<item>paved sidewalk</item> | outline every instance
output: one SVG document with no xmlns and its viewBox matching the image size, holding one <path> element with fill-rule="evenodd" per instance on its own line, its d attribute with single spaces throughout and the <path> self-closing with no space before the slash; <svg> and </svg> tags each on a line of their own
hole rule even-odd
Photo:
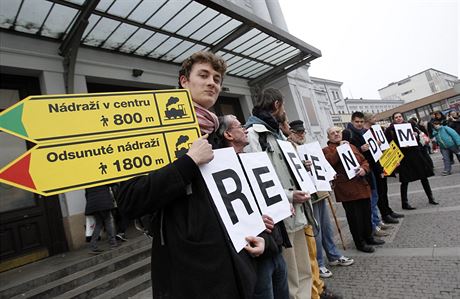
<svg viewBox="0 0 460 299">
<path fill-rule="evenodd" d="M 342 205 L 336 205 L 347 249 L 344 254 L 355 258 L 355 264 L 348 267 L 328 267 L 333 273 L 333 277 L 324 279 L 329 288 L 339 293 L 345 298 L 460 298 L 460 166 L 457 160 L 453 168 L 453 174 L 449 176 L 441 176 L 442 162 L 440 154 L 430 156 L 434 159 L 436 176 L 429 178 L 432 189 L 436 199 L 440 204 L 435 206 L 429 204 L 420 182 L 409 183 L 409 202 L 418 209 L 411 211 L 401 210 L 398 178 L 389 178 L 389 191 L 390 205 L 392 209 L 406 215 L 399 224 L 393 226 L 389 236 L 381 238 L 387 242 L 383 246 L 379 246 L 373 254 L 363 253 L 355 250 L 346 222 Z M 341 243 L 337 237 L 337 244 Z"/>
<path fill-rule="evenodd" d="M 435 165 L 436 176 L 429 178 L 436 200 L 441 203 L 437 206 L 429 205 L 420 182 L 409 183 L 409 202 L 418 209 L 411 211 L 402 211 L 401 206 L 399 188 L 399 181 L 395 178 L 389 178 L 389 195 L 391 208 L 406 215 L 399 224 L 393 226 L 390 236 L 382 238 L 387 242 L 383 246 L 379 246 L 374 254 L 363 253 L 355 250 L 347 224 L 343 208 L 340 204 L 334 204 L 347 250 L 343 251 L 344 255 L 353 257 L 355 264 L 348 267 L 337 266 L 328 268 L 333 272 L 333 277 L 324 279 L 329 288 L 342 295 L 344 299 L 354 298 L 379 299 L 388 299 L 411 298 L 421 299 L 430 298 L 460 298 L 460 166 L 457 160 L 453 168 L 453 174 L 449 176 L 440 176 L 442 169 L 441 154 L 432 155 Z M 130 298 L 136 299 L 153 298 L 150 288 Z M 339 237 L 336 235 L 336 244 L 343 250 Z"/>
</svg>

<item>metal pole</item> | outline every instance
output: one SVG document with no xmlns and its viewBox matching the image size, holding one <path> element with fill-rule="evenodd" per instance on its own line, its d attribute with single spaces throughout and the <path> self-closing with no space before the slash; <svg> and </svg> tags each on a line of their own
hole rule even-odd
<svg viewBox="0 0 460 299">
<path fill-rule="evenodd" d="M 346 247 L 343 238 L 341 230 L 336 216 L 335 211 L 332 205 L 331 198 L 330 200 L 330 195 L 328 195 L 327 198 L 332 214 L 338 231 L 342 244 L 344 250 L 346 250 Z"/>
</svg>

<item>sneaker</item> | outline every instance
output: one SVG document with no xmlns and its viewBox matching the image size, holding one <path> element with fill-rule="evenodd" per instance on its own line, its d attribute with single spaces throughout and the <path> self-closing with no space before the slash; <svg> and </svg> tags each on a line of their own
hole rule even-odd
<svg viewBox="0 0 460 299">
<path fill-rule="evenodd" d="M 374 236 L 378 237 L 382 237 L 389 236 L 389 233 L 385 232 L 382 230 L 377 226 L 373 234 Z"/>
<path fill-rule="evenodd" d="M 446 171 L 442 171 L 442 176 L 452 175 L 451 174 L 451 172 Z"/>
<path fill-rule="evenodd" d="M 320 277 L 325 278 L 331 277 L 333 275 L 332 272 L 325 267 L 320 267 L 319 269 L 319 273 Z"/>
<path fill-rule="evenodd" d="M 121 241 L 124 242 L 128 241 L 127 237 L 126 239 L 126 234 L 124 233 L 120 233 L 116 235 L 116 238 Z"/>
<path fill-rule="evenodd" d="M 344 257 L 346 256 L 342 256 L 337 260 L 329 262 L 329 265 L 334 266 L 340 265 L 341 266 L 348 266 L 353 264 L 354 262 L 354 260 L 350 258 Z"/>
<path fill-rule="evenodd" d="M 388 230 L 393 228 L 393 227 L 383 222 L 380 222 L 378 225 L 378 227 L 382 230 Z"/>
</svg>

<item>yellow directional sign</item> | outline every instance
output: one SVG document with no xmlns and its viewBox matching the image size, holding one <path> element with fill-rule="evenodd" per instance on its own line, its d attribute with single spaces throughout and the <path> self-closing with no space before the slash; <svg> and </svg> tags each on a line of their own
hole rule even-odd
<svg viewBox="0 0 460 299">
<path fill-rule="evenodd" d="M 394 141 L 390 142 L 390 146 L 383 154 L 380 158 L 379 161 L 384 170 L 385 175 L 391 175 L 396 168 L 402 160 L 404 157 L 404 155 L 398 147 Z"/>
<path fill-rule="evenodd" d="M 25 99 L 0 113 L 0 129 L 9 133 L 36 143 L 53 143 L 57 140 L 72 139 L 84 140 L 101 137 L 103 135 L 123 134 L 146 130 L 153 132 L 161 132 L 168 127 L 183 128 L 196 122 L 192 101 L 188 90 L 163 90 L 159 91 L 149 91 L 105 93 L 37 96 L 32 96 Z"/>
<path fill-rule="evenodd" d="M 64 143 L 38 145 L 27 152 L 0 171 L 0 181 L 24 189 L 47 196 L 78 189 L 120 181 L 135 175 L 143 174 L 167 165 L 186 153 L 192 142 L 199 137 L 199 130 L 196 122 L 192 127 L 185 129 L 166 128 L 161 132 L 147 132 L 125 136 L 111 136 L 99 139 L 84 141 L 75 141 Z"/>
</svg>

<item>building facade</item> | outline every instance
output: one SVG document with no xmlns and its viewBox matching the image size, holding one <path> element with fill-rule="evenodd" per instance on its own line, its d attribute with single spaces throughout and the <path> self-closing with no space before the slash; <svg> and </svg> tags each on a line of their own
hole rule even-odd
<svg viewBox="0 0 460 299">
<path fill-rule="evenodd" d="M 435 94 L 453 87 L 458 78 L 450 74 L 430 68 L 426 70 L 396 82 L 391 83 L 387 86 L 378 90 L 380 95 L 383 100 L 401 100 L 407 103 Z"/>
</svg>

